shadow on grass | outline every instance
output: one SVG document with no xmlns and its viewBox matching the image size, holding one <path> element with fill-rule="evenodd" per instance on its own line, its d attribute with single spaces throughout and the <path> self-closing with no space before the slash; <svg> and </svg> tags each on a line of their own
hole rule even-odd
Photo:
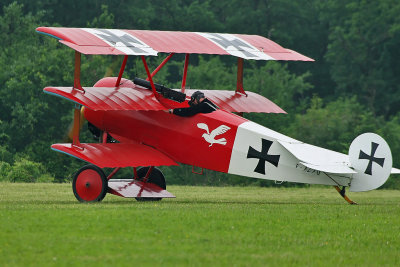
<svg viewBox="0 0 400 267">
<path fill-rule="evenodd" d="M 237 201 L 231 200 L 182 200 L 169 201 L 143 202 L 120 200 L 113 200 L 109 202 L 103 202 L 103 204 L 108 205 L 134 205 L 132 204 L 139 205 L 151 205 L 155 204 L 164 205 L 186 205 L 190 204 L 195 205 L 201 205 L 205 204 L 210 205 L 219 205 L 223 204 L 234 205 L 336 205 L 342 205 L 342 203 L 324 202 L 318 202 L 320 203 L 306 201 L 298 202 L 272 201 L 268 200 L 262 201 L 264 200 L 258 201 L 246 201 L 237 199 Z M 347 203 L 343 203 L 343 205 L 348 205 Z"/>
<path fill-rule="evenodd" d="M 113 198 L 109 199 L 105 198 L 102 202 L 97 202 L 81 203 L 74 199 L 68 200 L 27 200 L 21 199 L 16 201 L 14 200 L 4 200 L 0 201 L 0 206 L 7 207 L 7 206 L 24 205 L 28 206 L 37 205 L 92 205 L 97 206 L 101 205 L 106 207 L 109 206 L 133 206 L 152 205 L 157 204 L 162 206 L 169 205 L 174 205 L 178 206 L 183 205 L 201 205 L 205 204 L 210 205 L 219 205 L 223 204 L 234 205 L 307 205 L 330 206 L 351 206 L 355 207 L 364 206 L 397 206 L 400 204 L 396 202 L 370 202 L 364 203 L 360 201 L 357 205 L 350 205 L 344 201 L 340 201 L 329 199 L 325 199 L 317 202 L 311 199 L 305 199 L 301 201 L 293 200 L 284 201 L 280 200 L 272 201 L 271 199 L 261 200 L 263 199 L 258 200 L 232 199 L 221 200 L 215 199 L 166 199 L 159 201 L 137 201 L 133 198 Z"/>
<path fill-rule="evenodd" d="M 318 203 L 312 202 L 299 202 L 267 201 L 233 201 L 231 200 L 227 201 L 215 200 L 217 201 L 205 200 L 191 201 L 187 200 L 179 201 L 147 201 L 145 202 L 133 200 L 129 201 L 123 200 L 116 200 L 110 201 L 94 202 L 82 203 L 74 200 L 70 201 L 59 201 L 55 200 L 49 201 L 29 201 L 21 200 L 19 201 L 1 201 L 0 206 L 7 206 L 24 205 L 28 206 L 43 205 L 90 205 L 99 206 L 97 205 L 109 206 L 128 206 L 151 205 L 158 204 L 163 206 L 168 205 L 189 205 L 187 204 L 198 205 L 206 204 L 209 205 L 219 205 L 223 204 L 236 205 L 342 205 L 341 203 L 325 202 L 327 203 L 322 202 Z"/>
</svg>

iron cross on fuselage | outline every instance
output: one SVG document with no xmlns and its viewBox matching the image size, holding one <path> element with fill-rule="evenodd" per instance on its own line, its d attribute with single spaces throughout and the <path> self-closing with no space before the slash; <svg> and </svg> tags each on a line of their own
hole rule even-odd
<svg viewBox="0 0 400 267">
<path fill-rule="evenodd" d="M 361 150 L 360 151 L 359 155 L 359 159 L 365 159 L 369 160 L 368 166 L 367 167 L 365 171 L 365 175 L 366 174 L 372 175 L 372 163 L 374 162 L 378 164 L 382 167 L 383 167 L 385 159 L 386 158 L 378 158 L 374 157 L 376 151 L 379 145 L 378 143 L 372 142 L 371 145 L 371 155 L 367 155 L 366 153 Z"/>
<path fill-rule="evenodd" d="M 260 152 L 256 150 L 252 147 L 250 146 L 248 151 L 247 158 L 255 158 L 259 159 L 259 161 L 254 171 L 261 174 L 265 174 L 265 163 L 266 161 L 272 164 L 276 167 L 278 166 L 280 155 L 269 155 L 268 152 L 273 142 L 268 140 L 262 139 L 262 145 L 261 152 Z"/>
</svg>

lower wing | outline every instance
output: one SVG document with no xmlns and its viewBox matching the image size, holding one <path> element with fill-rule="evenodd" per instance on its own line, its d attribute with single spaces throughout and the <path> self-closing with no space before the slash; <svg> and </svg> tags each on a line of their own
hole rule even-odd
<svg viewBox="0 0 400 267">
<path fill-rule="evenodd" d="M 175 161 L 161 152 L 151 147 L 142 144 L 110 143 L 82 143 L 78 146 L 70 144 L 54 144 L 50 147 L 56 151 L 64 153 L 103 168 L 110 167 L 110 168 L 119 167 L 157 166 L 165 165 L 163 166 L 178 165 Z"/>
</svg>

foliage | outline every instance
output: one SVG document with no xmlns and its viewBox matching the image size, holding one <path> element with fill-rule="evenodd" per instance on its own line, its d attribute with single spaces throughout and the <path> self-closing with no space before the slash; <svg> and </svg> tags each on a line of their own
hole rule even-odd
<svg viewBox="0 0 400 267">
<path fill-rule="evenodd" d="M 331 72 L 333 80 L 337 83 L 337 94 L 353 94 L 358 95 L 359 99 L 364 102 L 367 107 L 375 113 L 387 116 L 397 111 L 400 103 L 399 87 L 400 79 L 398 74 L 400 69 L 398 45 L 400 40 L 400 6 L 399 2 L 394 0 L 372 1 L 361 0 L 345 1 L 331 1 L 324 1 L 324 10 L 321 14 L 322 19 L 330 23 L 329 42 L 326 55 L 327 59 L 331 64 Z"/>
<path fill-rule="evenodd" d="M 8 181 L 8 175 L 11 169 L 11 165 L 8 162 L 0 161 L 0 181 Z"/>
<path fill-rule="evenodd" d="M 0 146 L 0 161 L 3 162 L 12 163 L 13 161 L 13 154 L 6 149 L 8 148 L 4 146 Z"/>
<path fill-rule="evenodd" d="M 238 33 L 262 35 L 275 41 L 284 46 L 316 59 L 314 63 L 296 62 L 260 62 L 246 61 L 244 69 L 244 89 L 260 93 L 280 106 L 289 114 L 244 114 L 247 118 L 297 139 L 346 153 L 353 138 L 365 131 L 376 132 L 384 137 L 391 147 L 395 166 L 400 164 L 399 60 L 400 20 L 399 14 L 400 2 L 393 0 L 374 1 L 358 0 L 343 1 L 329 0 L 325 1 L 311 0 L 226 1 L 204 0 L 143 1 L 139 0 L 121 1 L 109 0 L 105 1 L 3 0 L 0 5 L 0 65 L 3 69 L 0 73 L 0 160 L 3 172 L 10 171 L 24 158 L 43 167 L 43 177 L 54 177 L 57 182 L 70 180 L 76 170 L 84 164 L 80 161 L 51 151 L 48 146 L 52 143 L 64 142 L 67 130 L 72 120 L 72 103 L 43 94 L 41 89 L 47 86 L 70 86 L 73 82 L 74 52 L 61 45 L 54 39 L 41 36 L 34 31 L 37 26 L 93 27 Z M 187 83 L 190 88 L 224 89 L 231 90 L 236 89 L 236 58 L 191 54 Z M 163 169 L 173 184 L 260 184 L 269 186 L 272 182 L 233 176 L 207 171 L 205 177 L 192 176 L 190 166 Z M 82 56 L 82 85 L 90 86 L 104 76 L 117 76 L 122 57 Z M 171 60 L 155 77 L 156 82 L 180 89 L 185 55 L 175 55 Z M 140 57 L 130 57 L 124 76 L 129 79 L 146 76 Z M 163 59 L 162 53 L 160 57 L 147 57 L 150 66 L 153 70 Z M 83 140 L 91 140 L 85 125 L 81 136 Z"/>
<path fill-rule="evenodd" d="M 34 162 L 24 158 L 19 158 L 10 169 L 7 175 L 8 181 L 13 182 L 25 182 L 29 183 L 36 182 L 51 182 L 54 180 L 49 174 L 45 174 L 45 167 L 40 163 Z"/>
<path fill-rule="evenodd" d="M 114 15 L 109 13 L 107 5 L 103 5 L 101 6 L 102 14 L 98 17 L 93 18 L 93 21 L 88 23 L 87 26 L 87 27 L 92 28 L 111 28 L 114 24 Z"/>
<path fill-rule="evenodd" d="M 330 149 L 347 154 L 349 145 L 353 139 L 362 133 L 374 131 L 377 128 L 378 124 L 371 113 L 365 111 L 363 106 L 357 102 L 356 98 L 343 98 L 327 103 L 325 107 L 321 98 L 316 96 L 312 99 L 310 108 L 303 114 L 297 114 L 294 121 L 290 125 L 286 131 L 289 135 L 305 142 Z"/>
<path fill-rule="evenodd" d="M 32 15 L 22 16 L 21 6 L 14 3 L 4 9 L 4 16 L 0 18 L 0 24 L 3 36 L 1 40 L 1 46 L 6 48 L 0 57 L 0 64 L 7 67 L 5 71 L 0 74 L 0 83 L 4 85 L 0 89 L 0 113 L 1 140 L 5 140 L 10 152 L 23 152 L 38 162 L 42 162 L 49 167 L 50 171 L 57 176 L 65 176 L 64 166 L 53 166 L 52 162 L 60 162 L 54 153 L 50 153 L 49 144 L 65 137 L 66 128 L 60 127 L 60 120 L 71 121 L 72 117 L 70 111 L 72 106 L 69 102 L 56 98 L 52 98 L 42 93 L 41 88 L 51 85 L 61 85 L 70 84 L 73 79 L 73 51 L 66 49 L 61 49 L 55 40 L 41 37 L 33 31 L 40 24 L 37 20 L 41 18 L 40 13 L 36 17 Z M 101 67 L 111 60 L 104 57 L 91 56 L 82 59 L 82 84 L 94 84 L 98 77 L 104 75 L 105 69 Z"/>
</svg>

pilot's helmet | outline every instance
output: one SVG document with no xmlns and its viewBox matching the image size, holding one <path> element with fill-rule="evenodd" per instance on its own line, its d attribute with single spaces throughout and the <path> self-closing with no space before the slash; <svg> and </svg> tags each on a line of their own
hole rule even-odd
<svg viewBox="0 0 400 267">
<path fill-rule="evenodd" d="M 205 97 L 204 93 L 200 92 L 202 91 L 197 91 L 193 93 L 191 97 L 191 102 L 194 102 L 194 100 L 197 100 L 197 102 L 201 101 L 199 100 Z"/>
</svg>

